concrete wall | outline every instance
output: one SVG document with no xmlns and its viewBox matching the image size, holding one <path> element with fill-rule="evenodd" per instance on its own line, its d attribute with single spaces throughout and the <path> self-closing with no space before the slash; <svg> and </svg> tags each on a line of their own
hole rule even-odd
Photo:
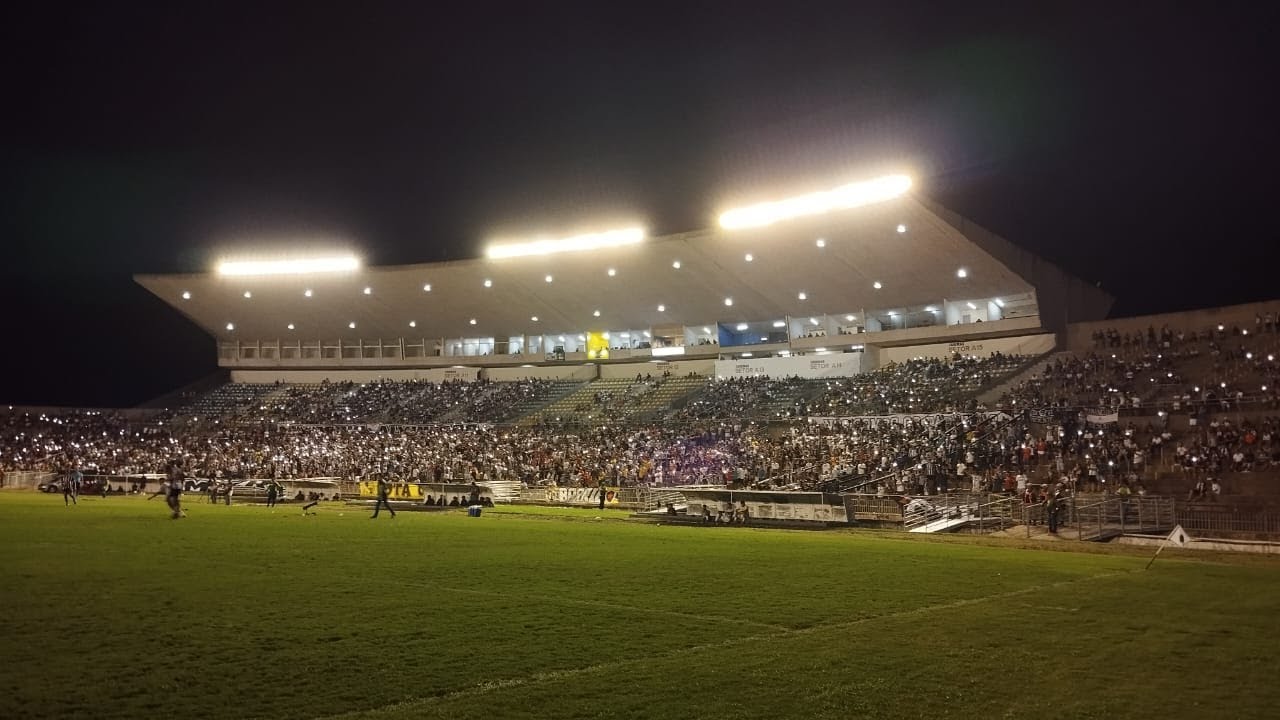
<svg viewBox="0 0 1280 720">
<path fill-rule="evenodd" d="M 278 382 L 315 384 L 324 381 L 365 383 L 381 380 L 403 381 L 408 380 L 425 380 L 433 382 L 456 381 L 470 382 L 477 380 L 477 368 L 456 368 L 385 369 L 375 370 L 342 369 L 328 370 L 231 370 L 231 381 L 237 383 L 253 383 L 266 384 Z"/>
<path fill-rule="evenodd" d="M 777 379 L 791 377 L 797 377 L 813 379 L 827 377 L 839 377 L 856 375 L 862 370 L 862 358 L 860 353 L 833 353 L 820 355 L 809 355 L 796 357 L 752 358 L 736 360 L 721 360 L 715 362 L 715 374 L 717 378 L 765 376 Z"/>
<path fill-rule="evenodd" d="M 652 362 L 636 363 L 613 363 L 599 365 L 601 379 L 633 378 L 638 374 L 645 375 L 649 374 L 658 375 L 668 371 L 674 376 L 686 376 L 691 373 L 704 376 L 714 375 L 716 361 L 712 359 L 699 359 L 693 360 L 681 359 L 663 363 Z"/>
<path fill-rule="evenodd" d="M 528 378 L 540 379 L 589 380 L 597 378 L 597 366 L 593 364 L 581 365 L 549 366 L 490 368 L 483 370 L 487 379 L 498 382 L 509 381 L 515 381 Z"/>
<path fill-rule="evenodd" d="M 997 352 L 1015 355 L 1040 355 L 1051 351 L 1055 348 L 1056 336 L 1052 334 L 1039 334 L 1029 336 L 979 339 L 968 341 L 888 348 L 879 348 L 877 359 L 881 366 L 917 358 L 931 358 L 948 359 L 956 353 L 966 356 L 988 357 Z"/>
<path fill-rule="evenodd" d="M 1034 287 L 1039 306 L 1040 322 L 1044 328 L 1057 332 L 1065 330 L 1069 323 L 1104 319 L 1109 313 L 1115 298 L 1090 283 L 1067 273 L 1052 263 L 1025 250 L 956 213 L 923 198 L 915 198 L 926 208 L 960 231 L 968 240 L 995 258 Z"/>
</svg>

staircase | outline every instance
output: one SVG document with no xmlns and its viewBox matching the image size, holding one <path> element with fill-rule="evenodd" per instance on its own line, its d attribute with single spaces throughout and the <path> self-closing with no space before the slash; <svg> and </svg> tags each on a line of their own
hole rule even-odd
<svg viewBox="0 0 1280 720">
<path fill-rule="evenodd" d="M 1065 360 L 1076 355 L 1071 351 L 1059 351 L 1036 357 L 1019 370 L 1008 376 L 998 383 L 983 390 L 977 394 L 976 399 L 978 403 L 992 407 L 1008 392 L 1024 382 L 1039 376 L 1046 365 L 1052 364 L 1059 359 Z"/>
<path fill-rule="evenodd" d="M 951 493 L 943 496 L 935 496 L 928 499 L 917 498 L 909 503 L 903 513 L 904 528 L 909 532 L 920 533 L 951 532 L 972 524 L 985 529 L 1003 530 L 1016 524 L 1022 517 L 1022 502 L 1016 497 L 983 493 Z"/>
<path fill-rule="evenodd" d="M 1082 505 L 1064 508 L 1059 532 L 1083 541 L 1105 541 L 1127 533 L 1142 533 L 1155 534 L 1167 532 L 1177 525 L 1173 497 L 1141 496 L 1124 499 L 1113 497 Z"/>
</svg>

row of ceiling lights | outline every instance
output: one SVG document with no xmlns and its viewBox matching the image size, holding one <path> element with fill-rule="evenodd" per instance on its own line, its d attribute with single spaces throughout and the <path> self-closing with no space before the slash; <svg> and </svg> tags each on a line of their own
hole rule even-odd
<svg viewBox="0 0 1280 720">
<path fill-rule="evenodd" d="M 962 267 L 957 270 L 957 277 L 965 280 L 968 276 L 967 269 Z M 808 299 L 806 291 L 801 291 L 796 295 L 799 300 L 804 301 Z M 883 289 L 883 284 L 879 281 L 873 281 L 872 287 L 877 290 Z M 185 300 L 190 300 L 192 296 L 191 291 L 184 291 L 181 296 Z M 492 279 L 485 279 L 482 284 L 487 288 L 492 288 Z M 733 298 L 726 297 L 723 302 L 727 306 L 733 306 Z M 308 298 L 313 297 L 312 289 L 305 289 L 303 295 Z M 243 294 L 244 299 L 252 299 L 252 292 L 246 290 Z M 363 291 L 364 295 L 372 295 L 372 287 L 365 287 Z M 665 304 L 658 306 L 658 312 L 665 312 Z M 549 283 L 553 281 L 553 276 L 547 275 L 545 279 Z M 425 291 L 430 292 L 431 284 L 423 286 Z M 677 268 L 680 261 L 676 261 Z"/>
<path fill-rule="evenodd" d="M 818 248 L 826 248 L 826 238 L 819 238 L 814 242 Z M 968 276 L 966 268 L 960 268 L 957 272 L 957 277 L 964 279 Z M 489 278 L 485 278 L 481 284 L 486 288 L 493 288 L 493 281 Z M 616 277 L 616 268 L 610 266 L 606 271 L 607 276 Z M 677 270 L 682 268 L 681 260 L 677 259 L 672 261 L 672 267 Z M 743 259 L 747 262 L 754 262 L 754 254 L 746 253 Z M 548 274 L 543 277 L 546 283 L 554 283 L 554 275 Z M 904 224 L 898 224 L 897 233 L 905 233 L 907 229 Z M 423 285 L 423 292 L 432 292 L 432 285 L 428 283 Z M 302 293 L 308 298 L 313 296 L 313 291 L 308 288 Z M 190 291 L 184 291 L 181 296 L 185 300 L 191 299 Z M 363 290 L 363 294 L 372 295 L 372 288 L 366 286 Z M 877 290 L 882 288 L 882 284 L 878 280 L 872 285 Z M 252 297 L 251 291 L 245 290 L 244 296 L 247 300 Z M 731 306 L 731 299 L 726 299 L 725 304 Z M 801 292 L 799 299 L 804 300 L 805 293 Z"/>
</svg>

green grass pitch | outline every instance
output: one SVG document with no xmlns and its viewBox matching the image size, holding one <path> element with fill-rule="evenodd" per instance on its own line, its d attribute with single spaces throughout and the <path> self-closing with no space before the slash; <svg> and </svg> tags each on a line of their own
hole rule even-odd
<svg viewBox="0 0 1280 720">
<path fill-rule="evenodd" d="M 305 519 L 298 507 L 214 506 L 189 501 L 189 518 L 169 521 L 161 500 L 87 498 L 67 509 L 60 496 L 0 493 L 0 717 L 9 718 L 808 718 L 1275 718 L 1280 698 L 1280 559 L 1167 552 L 1146 572 L 1150 551 L 1061 543 L 1052 549 L 986 538 L 917 538 L 867 531 L 817 532 L 666 526 L 624 521 L 625 513 L 503 508 L 472 519 L 461 513 L 412 513 L 370 521 L 367 511 L 331 504 Z"/>
</svg>

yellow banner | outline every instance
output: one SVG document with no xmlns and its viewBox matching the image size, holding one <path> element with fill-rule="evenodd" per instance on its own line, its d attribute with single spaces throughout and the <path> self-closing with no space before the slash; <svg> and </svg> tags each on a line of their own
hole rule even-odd
<svg viewBox="0 0 1280 720">
<path fill-rule="evenodd" d="M 587 359 L 609 359 L 609 344 L 608 340 L 603 333 L 597 332 L 587 332 Z"/>
<path fill-rule="evenodd" d="M 421 500 L 423 496 L 419 487 L 413 484 L 391 482 L 389 486 L 388 499 L 412 499 Z M 360 481 L 359 486 L 359 495 L 363 498 L 378 498 L 378 481 Z"/>
</svg>

